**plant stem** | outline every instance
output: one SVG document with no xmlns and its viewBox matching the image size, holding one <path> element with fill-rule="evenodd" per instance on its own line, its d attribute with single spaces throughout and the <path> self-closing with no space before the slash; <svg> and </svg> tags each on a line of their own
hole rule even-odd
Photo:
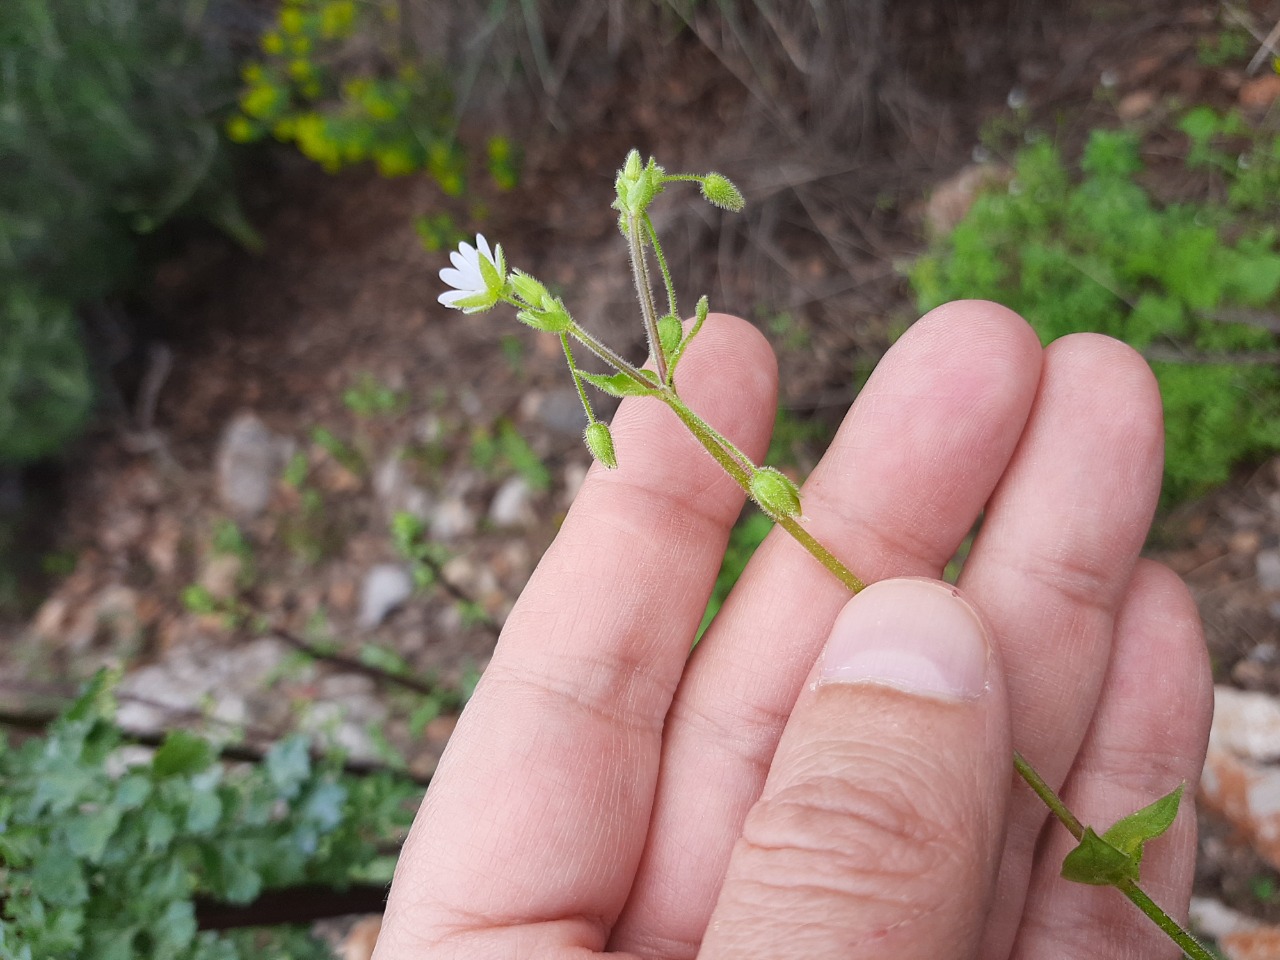
<svg viewBox="0 0 1280 960">
<path fill-rule="evenodd" d="M 629 248 L 633 275 L 650 349 L 660 381 L 667 383 L 667 366 L 658 332 L 656 311 L 653 301 L 653 292 L 643 245 L 639 220 L 630 214 L 627 218 Z"/>
<path fill-rule="evenodd" d="M 668 314 L 679 318 L 675 291 L 673 282 L 665 256 L 663 252 L 650 216 L 645 212 L 643 219 L 644 226 L 654 252 L 663 280 L 668 302 Z"/>
<path fill-rule="evenodd" d="M 1122 880 L 1114 885 L 1172 940 L 1191 960 L 1215 960 L 1212 955 L 1160 907 L 1133 880 Z M 1016 749 L 1013 756 L 1015 769 L 1064 827 L 1079 841 L 1084 835 L 1084 826 L 1071 812 L 1056 793 Z"/>
<path fill-rule="evenodd" d="M 1137 884 L 1130 880 L 1123 880 L 1115 886 L 1175 943 L 1191 960 L 1216 960 L 1212 954 L 1151 899 Z"/>
</svg>

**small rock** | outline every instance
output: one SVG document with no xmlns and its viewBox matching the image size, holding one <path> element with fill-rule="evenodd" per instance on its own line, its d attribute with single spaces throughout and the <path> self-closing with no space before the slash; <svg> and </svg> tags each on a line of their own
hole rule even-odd
<svg viewBox="0 0 1280 960">
<path fill-rule="evenodd" d="M 367 572 L 361 587 L 360 611 L 356 622 L 363 628 L 370 629 L 381 624 L 388 614 L 407 600 L 413 594 L 413 580 L 408 571 L 397 564 L 379 564 Z"/>
<path fill-rule="evenodd" d="M 1128 94 L 1121 98 L 1116 107 L 1117 116 L 1122 120 L 1129 121 L 1137 119 L 1148 113 L 1155 105 L 1157 101 L 1156 95 L 1152 90 L 1142 89 Z"/>
<path fill-rule="evenodd" d="M 1237 554 L 1253 554 L 1260 548 L 1261 539 L 1257 530 L 1238 530 L 1230 537 L 1228 546 L 1231 552 Z"/>
<path fill-rule="evenodd" d="M 1265 592 L 1280 592 L 1280 549 L 1273 548 L 1258 552 L 1255 559 L 1255 570 L 1259 589 Z"/>
<path fill-rule="evenodd" d="M 530 526 L 536 519 L 532 504 L 533 491 L 526 480 L 519 475 L 506 480 L 500 487 L 491 502 L 488 518 L 499 529 Z"/>
<path fill-rule="evenodd" d="M 564 491 L 562 497 L 562 502 L 566 508 L 571 505 L 580 490 L 589 470 L 589 464 L 579 461 L 573 461 L 565 465 L 563 473 L 563 481 Z"/>
<path fill-rule="evenodd" d="M 243 571 L 243 561 L 239 555 L 227 553 L 217 553 L 210 557 L 199 575 L 198 582 L 212 597 L 221 600 L 231 600 L 238 591 L 238 583 Z"/>
<path fill-rule="evenodd" d="M 401 452 L 397 452 L 380 464 L 374 473 L 373 480 L 374 491 L 386 516 L 390 517 L 400 512 L 406 512 L 421 520 L 427 520 L 431 514 L 432 502 L 428 492 L 414 484 Z"/>
<path fill-rule="evenodd" d="M 371 960 L 381 928 L 381 916 L 368 916 L 356 922 L 346 936 L 340 948 L 341 960 Z"/>
<path fill-rule="evenodd" d="M 947 235 L 964 219 L 977 196 L 984 189 L 1007 181 L 1010 172 L 1005 168 L 988 164 L 976 164 L 965 167 L 939 185 L 932 191 L 925 207 L 924 219 L 927 234 L 934 237 Z"/>
<path fill-rule="evenodd" d="M 1262 76 L 1245 82 L 1240 88 L 1238 96 L 1239 105 L 1244 109 L 1265 110 L 1280 96 L 1280 76 L 1273 72 L 1269 72 Z"/>
<path fill-rule="evenodd" d="M 158 515 L 146 544 L 145 551 L 146 560 L 156 575 L 162 578 L 172 577 L 177 568 L 178 558 L 183 532 L 181 523 L 174 515 L 165 513 Z"/>
<path fill-rule="evenodd" d="M 444 541 L 455 540 L 474 532 L 477 522 L 475 514 L 460 497 L 453 496 L 439 502 L 433 511 L 430 522 L 429 534 L 432 539 Z"/>
<path fill-rule="evenodd" d="M 236 415 L 224 431 L 218 449 L 215 466 L 220 501 L 230 510 L 243 516 L 255 516 L 264 511 L 270 501 L 277 477 L 293 452 L 293 441 L 272 432 L 255 414 L 244 412 Z"/>
<path fill-rule="evenodd" d="M 1239 757 L 1261 762 L 1280 761 L 1280 699 L 1261 693 L 1239 691 L 1224 685 L 1215 686 L 1215 708 L 1210 737 L 1217 745 Z"/>
<path fill-rule="evenodd" d="M 580 436 L 587 426 L 586 416 L 576 390 L 567 388 L 544 391 L 531 391 L 522 398 L 520 412 L 522 419 L 537 421 L 549 430 L 565 435 Z"/>
</svg>

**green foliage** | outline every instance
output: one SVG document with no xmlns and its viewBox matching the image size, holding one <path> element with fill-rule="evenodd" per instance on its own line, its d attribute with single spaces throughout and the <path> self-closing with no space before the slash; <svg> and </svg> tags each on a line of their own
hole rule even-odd
<svg viewBox="0 0 1280 960">
<path fill-rule="evenodd" d="M 402 411 L 407 403 L 407 395 L 381 382 L 368 372 L 364 372 L 359 375 L 355 384 L 343 393 L 343 404 L 358 416 L 369 418 L 377 415 L 394 414 Z"/>
<path fill-rule="evenodd" d="M 141 237 L 179 214 L 194 214 L 211 220 L 247 242 L 254 238 L 233 202 L 214 115 L 232 87 L 232 68 L 196 0 L 157 4 L 133 0 L 6 0 L 0 31 L 0 255 L 0 461 L 22 462 L 53 453 L 75 433 L 88 413 L 93 390 L 75 316 L 75 307 L 112 295 L 135 280 Z"/>
<path fill-rule="evenodd" d="M 1056 147 L 1046 141 L 1035 142 L 1017 155 L 1012 183 L 978 198 L 963 222 L 912 268 L 911 279 L 923 310 L 959 297 L 989 298 L 1025 315 L 1046 343 L 1071 332 L 1092 330 L 1119 337 L 1149 355 L 1163 393 L 1166 422 L 1165 503 L 1195 495 L 1226 479 L 1232 464 L 1280 449 L 1280 368 L 1262 361 L 1280 345 L 1263 325 L 1229 321 L 1275 310 L 1280 284 L 1280 253 L 1273 221 L 1280 198 L 1280 141 L 1258 136 L 1251 150 L 1275 158 L 1261 180 L 1263 163 L 1241 169 L 1221 148 L 1221 140 L 1239 136 L 1244 128 L 1238 119 L 1196 109 L 1183 118 L 1182 128 L 1192 143 L 1187 163 L 1230 175 L 1228 203 L 1158 204 L 1137 180 L 1141 167 L 1137 138 L 1125 132 L 1094 130 L 1076 172 L 1069 170 Z"/>
<path fill-rule="evenodd" d="M 420 790 L 392 774 L 355 778 L 341 775 L 335 761 L 315 762 L 302 738 L 291 738 L 273 746 L 262 765 L 223 766 L 214 745 L 193 734 L 175 730 L 146 761 L 127 760 L 121 752 L 124 741 L 113 720 L 115 706 L 107 674 L 100 674 L 81 698 L 41 737 L 14 747 L 0 742 L 0 885 L 5 891 L 0 956 L 8 960 L 107 960 L 160 957 L 176 960 L 229 960 L 265 956 L 287 960 L 328 957 L 327 950 L 303 931 L 284 929 L 223 933 L 197 931 L 194 900 L 197 896 L 244 904 L 268 889 L 311 882 L 341 888 L 353 882 L 386 882 L 390 868 L 378 847 L 406 830 Z"/>
<path fill-rule="evenodd" d="M 551 479 L 550 471 L 511 422 L 505 418 L 500 418 L 493 428 L 477 427 L 473 432 L 471 444 L 471 458 L 477 467 L 495 473 L 510 470 L 522 475 L 533 490 L 541 492 L 550 489 Z"/>
<path fill-rule="evenodd" d="M 465 156 L 454 137 L 453 85 L 444 70 L 428 69 L 405 46 L 399 24 L 400 4 L 392 0 L 285 0 L 272 27 L 260 37 L 261 58 L 243 66 L 239 110 L 227 123 L 227 136 L 238 142 L 252 142 L 268 136 L 295 144 L 301 152 L 330 172 L 371 160 L 382 177 L 395 177 L 425 171 L 451 196 L 461 195 L 465 188 Z M 488 145 L 488 166 L 499 187 L 509 190 L 518 177 L 518 154 L 506 138 L 494 138 Z"/>
</svg>

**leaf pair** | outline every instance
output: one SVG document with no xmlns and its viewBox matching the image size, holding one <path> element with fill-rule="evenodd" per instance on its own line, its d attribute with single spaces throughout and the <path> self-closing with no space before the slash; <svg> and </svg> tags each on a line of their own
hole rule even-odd
<svg viewBox="0 0 1280 960">
<path fill-rule="evenodd" d="M 1078 846 L 1067 855 L 1062 865 L 1062 877 L 1075 882 L 1103 886 L 1137 881 L 1145 843 L 1162 835 L 1176 819 L 1184 786 L 1180 785 L 1177 789 L 1144 808 L 1117 822 L 1100 836 L 1090 827 L 1086 827 Z"/>
</svg>

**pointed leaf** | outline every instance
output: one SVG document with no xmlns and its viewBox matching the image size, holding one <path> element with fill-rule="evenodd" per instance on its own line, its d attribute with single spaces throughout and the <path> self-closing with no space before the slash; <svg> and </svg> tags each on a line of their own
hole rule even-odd
<svg viewBox="0 0 1280 960">
<path fill-rule="evenodd" d="M 592 374 L 578 370 L 578 375 L 588 383 L 610 396 L 619 397 L 652 395 L 658 391 L 656 381 L 653 388 L 646 388 L 634 380 L 630 375 L 623 373 L 608 375 Z"/>
<path fill-rule="evenodd" d="M 1114 848 L 1133 857 L 1137 863 L 1141 861 L 1144 843 L 1161 835 L 1170 827 L 1176 818 L 1184 785 L 1179 785 L 1176 789 L 1153 803 L 1117 822 L 1102 835 L 1103 839 Z"/>
<path fill-rule="evenodd" d="M 1096 834 L 1092 828 L 1086 828 L 1079 845 L 1064 858 L 1061 875 L 1070 881 L 1092 885 L 1114 885 L 1125 879 L 1138 880 L 1138 864 L 1131 856 L 1118 850 Z"/>
<path fill-rule="evenodd" d="M 661 349 L 664 357 L 669 358 L 673 356 L 680 345 L 683 329 L 679 319 L 669 314 L 658 319 L 657 326 Z"/>
</svg>

